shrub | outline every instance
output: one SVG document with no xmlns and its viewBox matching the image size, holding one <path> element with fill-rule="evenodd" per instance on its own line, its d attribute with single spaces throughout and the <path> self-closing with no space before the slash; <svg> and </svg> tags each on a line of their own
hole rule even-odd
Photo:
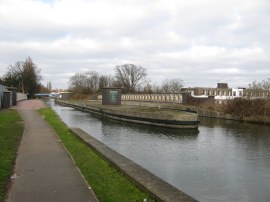
<svg viewBox="0 0 270 202">
<path fill-rule="evenodd" d="M 263 99 L 259 99 L 241 98 L 237 98 L 233 100 L 229 100 L 225 106 L 225 111 L 226 113 L 235 115 L 241 118 L 253 116 L 269 116 L 270 114 L 270 104 L 269 100 Z"/>
</svg>

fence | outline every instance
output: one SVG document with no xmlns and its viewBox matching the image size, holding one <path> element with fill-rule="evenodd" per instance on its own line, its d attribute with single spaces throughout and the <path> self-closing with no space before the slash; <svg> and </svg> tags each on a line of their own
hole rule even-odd
<svg viewBox="0 0 270 202">
<path fill-rule="evenodd" d="M 175 94 L 169 93 L 171 94 L 122 94 L 121 98 L 123 102 L 124 101 L 133 101 L 150 102 L 155 102 L 172 103 L 182 103 L 182 95 L 179 93 Z M 102 95 L 99 95 L 98 98 L 100 100 L 102 99 Z"/>
</svg>

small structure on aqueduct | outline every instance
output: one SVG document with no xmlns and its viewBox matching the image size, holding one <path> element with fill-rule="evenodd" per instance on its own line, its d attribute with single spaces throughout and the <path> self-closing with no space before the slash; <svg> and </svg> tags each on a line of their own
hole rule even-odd
<svg viewBox="0 0 270 202">
<path fill-rule="evenodd" d="M 121 105 L 121 88 L 117 88 L 109 87 L 107 88 L 103 88 L 102 91 L 102 105 Z"/>
</svg>

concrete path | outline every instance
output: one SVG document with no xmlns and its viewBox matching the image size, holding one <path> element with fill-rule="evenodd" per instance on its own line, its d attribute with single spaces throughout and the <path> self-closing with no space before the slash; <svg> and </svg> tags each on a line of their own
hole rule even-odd
<svg viewBox="0 0 270 202">
<path fill-rule="evenodd" d="M 41 100 L 28 100 L 17 103 L 17 109 L 24 121 L 25 129 L 19 149 L 16 161 L 14 179 L 8 194 L 7 202 L 47 202 L 51 201 L 64 202 L 74 202 L 97 201 L 94 193 L 90 190 L 58 138 L 53 129 L 49 126 L 47 122 L 43 120 L 35 109 L 46 107 Z"/>
</svg>

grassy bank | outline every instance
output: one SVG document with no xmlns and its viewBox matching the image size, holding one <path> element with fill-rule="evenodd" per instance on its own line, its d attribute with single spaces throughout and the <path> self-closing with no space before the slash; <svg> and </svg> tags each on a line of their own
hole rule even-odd
<svg viewBox="0 0 270 202">
<path fill-rule="evenodd" d="M 19 142 L 22 136 L 23 132 L 23 126 L 21 118 L 15 110 L 4 110 L 0 111 L 0 202 L 4 201 L 6 189 L 6 187 L 11 175 L 12 175 L 13 167 L 16 157 L 16 153 L 18 148 Z"/>
<path fill-rule="evenodd" d="M 40 112 L 45 119 L 50 123 L 59 136 L 66 148 L 72 156 L 76 164 L 87 181 L 91 186 L 100 201 L 116 202 L 123 201 L 142 201 L 145 199 L 150 202 L 149 196 L 143 192 L 139 189 L 126 178 L 116 169 L 110 166 L 108 162 L 104 160 L 88 146 L 68 129 L 68 128 L 60 119 L 55 112 L 48 108 L 44 109 L 41 109 Z"/>
</svg>

